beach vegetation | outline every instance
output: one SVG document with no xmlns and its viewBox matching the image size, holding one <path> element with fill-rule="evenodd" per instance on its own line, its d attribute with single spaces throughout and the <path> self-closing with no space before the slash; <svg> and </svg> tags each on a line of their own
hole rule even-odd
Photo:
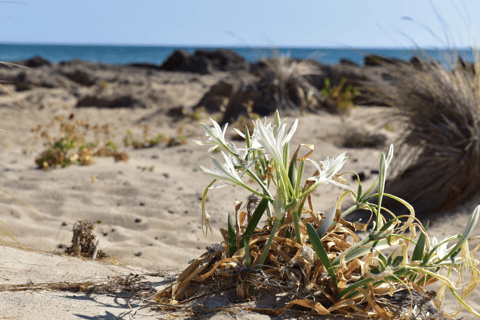
<svg viewBox="0 0 480 320">
<path fill-rule="evenodd" d="M 377 84 L 377 94 L 387 97 L 392 105 L 395 119 L 400 120 L 406 125 L 398 130 L 399 158 L 393 164 L 396 173 L 387 184 L 388 191 L 397 194 L 411 203 L 422 217 L 458 206 L 479 193 L 480 187 L 480 63 L 478 52 L 473 48 L 475 61 L 471 63 L 455 59 L 447 69 L 438 62 L 420 58 L 416 64 L 394 64 L 385 66 L 385 70 L 396 79 L 396 90 L 391 90 L 381 83 Z"/>
<path fill-rule="evenodd" d="M 338 109 L 340 113 L 345 114 L 349 112 L 354 106 L 353 100 L 361 94 L 361 93 L 357 87 L 352 85 L 345 86 L 346 78 L 343 78 L 338 85 L 332 87 L 329 78 L 325 78 L 325 87 L 319 91 L 325 99 L 330 99 L 335 105 Z"/>
<path fill-rule="evenodd" d="M 378 177 L 370 187 L 364 187 L 359 179 L 356 188 L 348 186 L 341 171 L 348 158 L 345 152 L 335 157 L 319 161 L 312 159 L 314 145 L 301 144 L 295 149 L 290 147 L 290 141 L 298 126 L 298 119 L 287 128 L 286 120 L 281 120 L 277 110 L 273 124 L 264 119 L 256 119 L 252 134 L 246 126 L 244 133 L 236 130 L 245 140 L 245 145 L 240 147 L 225 139 L 227 124 L 223 129 L 212 119 L 212 127 L 201 124 L 208 139 L 196 143 L 209 146 L 211 150 L 221 148 L 222 161 L 212 156 L 213 168 L 199 166 L 212 179 L 202 196 L 202 220 L 205 234 L 213 232 L 206 206 L 208 193 L 220 187 L 235 186 L 247 189 L 256 199 L 253 205 L 247 205 L 247 211 L 242 211 L 242 203 L 237 201 L 233 215 L 228 213 L 228 226 L 220 230 L 224 239 L 223 243 L 210 245 L 207 251 L 187 267 L 170 286 L 155 295 L 155 299 L 170 311 L 186 300 L 210 294 L 213 286 L 215 292 L 235 288 L 238 299 L 247 299 L 269 292 L 287 294 L 290 300 L 283 308 L 268 311 L 272 315 L 280 315 L 288 308 L 295 305 L 311 309 L 322 315 L 347 314 L 353 317 L 390 319 L 396 316 L 411 319 L 414 294 L 433 295 L 425 290 L 428 285 L 439 282 L 443 285 L 436 295 L 435 306 L 440 309 L 444 294 L 448 291 L 475 316 L 480 316 L 466 301 L 480 281 L 480 274 L 475 254 L 480 246 L 469 252 L 469 245 L 480 238 L 473 236 L 480 214 L 480 205 L 475 208 L 463 233 L 449 236 L 440 241 L 426 233 L 428 224 L 423 225 L 415 216 L 415 210 L 407 201 L 385 191 L 385 184 L 394 153 L 393 145 L 380 157 Z M 329 184 L 339 186 L 343 191 L 327 213 L 316 212 L 313 208 L 311 198 L 313 192 L 320 192 L 322 187 Z M 387 299 L 405 291 L 411 298 L 410 309 L 401 311 Z M 370 210 L 372 224 L 346 221 L 346 216 L 359 209 Z M 471 271 L 471 282 L 460 287 L 449 278 L 453 270 Z M 382 202 L 387 197 L 402 204 L 409 212 L 405 215 L 398 215 L 382 206 Z M 312 163 L 317 171 L 307 176 L 305 166 Z M 342 204 L 349 197 L 354 203 L 343 211 Z M 422 316 L 441 319 L 445 315 L 428 313 Z M 249 184 L 247 177 L 255 182 L 255 187 Z"/>
<path fill-rule="evenodd" d="M 112 128 L 107 124 L 101 125 L 91 125 L 84 119 L 77 120 L 72 113 L 68 118 L 61 116 L 55 116 L 50 123 L 45 126 L 39 125 L 31 130 L 35 135 L 34 140 L 44 140 L 44 146 L 47 148 L 35 159 L 35 163 L 40 167 L 47 170 L 57 166 L 66 167 L 72 164 L 87 165 L 93 164 L 94 156 L 112 157 L 117 161 L 124 161 L 128 160 L 128 154 L 118 151 L 116 145 L 111 139 L 111 132 Z M 50 133 L 50 128 L 58 128 L 60 132 L 60 136 L 52 136 Z M 92 139 L 87 139 L 87 134 L 90 132 L 94 134 Z M 103 135 L 103 139 L 99 138 Z"/>
<path fill-rule="evenodd" d="M 127 147 L 131 146 L 136 149 L 150 148 L 158 145 L 164 142 L 168 148 L 169 147 L 187 144 L 187 137 L 183 134 L 184 126 L 180 125 L 178 129 L 178 134 L 175 136 L 168 137 L 161 133 L 156 134 L 153 138 L 150 135 L 150 126 L 146 125 L 142 125 L 143 133 L 143 140 L 138 140 L 130 129 L 127 129 L 125 137 L 123 139 L 123 144 Z"/>
</svg>

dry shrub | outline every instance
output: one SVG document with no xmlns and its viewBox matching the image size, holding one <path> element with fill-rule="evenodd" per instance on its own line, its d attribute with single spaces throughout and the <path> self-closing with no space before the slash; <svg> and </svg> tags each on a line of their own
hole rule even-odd
<svg viewBox="0 0 480 320">
<path fill-rule="evenodd" d="M 370 133 L 364 130 L 354 128 L 348 130 L 340 136 L 339 140 L 337 144 L 341 147 L 348 148 L 377 148 L 384 147 L 388 138 L 384 135 L 379 133 Z"/>
<path fill-rule="evenodd" d="M 271 57 L 263 59 L 258 63 L 254 72 L 256 76 L 254 79 L 248 78 L 243 79 L 242 83 L 236 91 L 231 94 L 222 119 L 221 123 L 233 122 L 240 116 L 248 113 L 246 105 L 252 103 L 252 111 L 262 116 L 271 114 L 278 110 L 288 114 L 298 114 L 307 111 L 316 111 L 322 107 L 325 99 L 317 88 L 309 82 L 308 76 L 319 74 L 321 71 L 318 63 L 308 60 L 299 61 L 284 55 L 275 54 Z M 339 112 L 334 105 L 330 111 L 335 112 Z"/>
<path fill-rule="evenodd" d="M 305 76 L 320 73 L 318 66 L 308 60 L 297 61 L 285 55 L 278 55 L 270 58 L 260 60 L 265 64 L 265 68 L 261 69 L 261 78 L 257 86 L 261 88 L 263 100 L 271 105 L 267 107 L 272 113 L 276 110 L 283 111 L 293 111 L 304 110 L 307 108 L 315 109 L 320 99 L 318 90 L 309 83 Z"/>
<path fill-rule="evenodd" d="M 387 185 L 387 191 L 409 201 L 420 215 L 455 207 L 478 193 L 480 189 L 480 99 L 479 62 L 467 66 L 459 64 L 453 66 L 451 70 L 445 69 L 438 63 L 419 59 L 416 64 L 397 64 L 385 66 L 388 71 L 398 82 L 398 89 L 395 93 L 379 83 L 379 94 L 389 99 L 395 107 L 395 116 L 406 121 L 406 128 L 401 131 L 398 143 L 399 154 L 393 164 L 397 174 Z"/>
<path fill-rule="evenodd" d="M 99 258 L 107 258 L 108 256 L 104 251 L 98 250 L 99 240 L 97 240 L 93 232 L 95 225 L 89 222 L 84 222 L 79 220 L 74 224 L 73 229 L 72 246 L 65 249 L 65 253 L 72 255 L 86 257 L 94 259 Z"/>
</svg>

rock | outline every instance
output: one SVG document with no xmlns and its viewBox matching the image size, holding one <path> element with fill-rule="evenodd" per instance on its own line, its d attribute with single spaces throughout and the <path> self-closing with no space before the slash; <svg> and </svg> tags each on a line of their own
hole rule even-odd
<svg viewBox="0 0 480 320">
<path fill-rule="evenodd" d="M 200 74 L 210 74 L 219 71 L 230 71 L 247 70 L 248 66 L 243 57 L 230 50 L 221 49 L 215 50 L 196 50 L 194 54 L 192 55 L 185 51 L 176 49 L 162 64 L 160 68 L 166 71 L 177 71 L 190 72 Z"/>
<path fill-rule="evenodd" d="M 131 95 L 95 95 L 87 95 L 79 99 L 77 103 L 76 107 L 90 107 L 107 108 L 130 107 L 135 107 L 135 106 L 144 108 L 147 107 Z"/>
<path fill-rule="evenodd" d="M 190 53 L 184 50 L 176 49 L 167 58 L 162 64 L 160 67 L 161 70 L 170 71 L 174 71 L 178 70 L 182 68 L 186 68 L 189 64 L 190 58 Z"/>
<path fill-rule="evenodd" d="M 74 82 L 87 87 L 94 85 L 96 82 L 93 77 L 92 74 L 78 69 L 73 70 L 75 71 L 69 72 L 64 72 L 63 75 L 67 78 Z"/>
<path fill-rule="evenodd" d="M 127 66 L 131 67 L 147 69 L 152 69 L 157 71 L 164 70 L 166 70 L 161 68 L 163 67 L 156 64 L 148 63 L 131 63 L 127 65 Z"/>
<path fill-rule="evenodd" d="M 219 82 L 212 86 L 208 92 L 204 95 L 200 101 L 194 108 L 198 108 L 203 107 L 209 112 L 218 112 L 222 110 L 228 103 L 228 98 L 232 95 L 235 86 L 231 83 L 227 82 L 221 79 Z"/>
<path fill-rule="evenodd" d="M 369 55 L 365 56 L 364 61 L 365 66 L 382 66 L 390 64 L 403 64 L 408 63 L 402 60 L 393 58 L 389 58 L 377 55 L 373 54 L 375 55 Z"/>
<path fill-rule="evenodd" d="M 351 60 L 344 58 L 342 58 L 339 63 L 340 65 L 351 66 L 359 66 L 359 64 Z"/>
<path fill-rule="evenodd" d="M 35 56 L 31 58 L 24 61 L 23 65 L 30 68 L 36 68 L 44 66 L 44 65 L 49 66 L 52 64 L 47 60 L 43 58 L 40 56 Z"/>
</svg>

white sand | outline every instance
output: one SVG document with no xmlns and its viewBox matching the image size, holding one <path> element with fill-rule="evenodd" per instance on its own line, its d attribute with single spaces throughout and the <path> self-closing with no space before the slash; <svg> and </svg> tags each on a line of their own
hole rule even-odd
<svg viewBox="0 0 480 320">
<path fill-rule="evenodd" d="M 54 114 L 68 115 L 73 112 L 78 119 L 88 119 L 92 123 L 108 123 L 118 128 L 116 140 L 119 144 L 127 127 L 140 134 L 138 119 L 148 119 L 139 124 L 149 124 L 153 133 L 175 134 L 179 125 L 161 113 L 154 115 L 154 110 L 100 110 L 95 108 L 65 109 L 53 99 L 50 106 L 39 111 L 34 105 L 29 105 L 25 94 L 20 93 L 18 97 L 27 108 L 23 111 L 0 106 L 0 127 L 10 133 L 1 138 L 16 155 L 0 147 L 0 187 L 17 197 L 38 213 L 40 218 L 15 200 L 0 198 L 0 217 L 2 221 L 19 231 L 18 240 L 35 249 L 48 252 L 59 252 L 58 244 L 71 245 L 72 225 L 78 220 L 101 221 L 95 232 L 101 240 L 100 249 L 130 265 L 152 270 L 178 269 L 184 266 L 189 259 L 198 257 L 210 243 L 222 241 L 218 229 L 227 227 L 227 212 L 233 212 L 235 199 L 245 201 L 249 194 L 238 188 L 228 187 L 210 191 L 207 207 L 215 234 L 205 238 L 201 229 L 201 195 L 211 179 L 198 168 L 198 164 L 212 166 L 208 147 L 195 145 L 191 140 L 205 138 L 197 122 L 187 120 L 185 130 L 189 140 L 187 145 L 168 148 L 163 146 L 140 150 L 126 149 L 130 156 L 130 161 L 116 163 L 110 158 L 96 158 L 93 166 L 76 166 L 48 171 L 36 169 L 34 159 L 43 148 L 41 143 L 31 144 L 32 134 L 29 129 L 49 122 Z M 125 302 L 104 295 L 86 295 L 67 292 L 28 292 L 0 293 L 0 316 L 22 319 L 113 319 L 117 317 L 128 320 Z M 0 245 L 0 284 L 20 284 L 28 281 L 41 282 L 75 280 L 129 273 L 130 269 L 35 252 L 26 252 Z M 339 116 L 325 115 L 313 115 L 299 118 L 300 125 L 291 145 L 310 143 L 315 145 L 313 159 L 322 160 L 327 156 L 336 156 L 345 150 L 334 146 L 338 135 L 356 125 L 371 131 L 383 125 L 387 108 L 359 108 L 343 121 Z M 474 207 L 478 203 L 474 201 L 433 221 L 429 233 L 441 239 L 448 235 L 462 232 Z M 377 177 L 369 171 L 378 168 L 380 153 L 386 150 L 360 149 L 348 149 L 349 160 L 344 171 L 363 171 L 368 176 L 363 185 L 369 186 Z M 326 186 L 314 195 L 314 208 L 319 211 L 329 210 L 341 192 L 340 187 Z M 201 97 L 201 93 L 179 96 L 177 102 L 192 105 Z M 476 288 L 470 302 L 480 312 L 480 289 Z M 158 318 L 155 312 L 145 310 L 139 319 Z M 456 309 L 453 297 L 449 295 L 446 310 Z M 20 150 L 33 147 L 35 151 L 24 156 Z M 469 313 L 463 312 L 458 317 L 474 319 Z M 154 172 L 144 171 L 138 168 L 154 166 Z M 218 319 L 227 319 L 232 316 L 217 314 Z M 51 92 L 44 90 L 47 103 Z M 346 180 L 353 185 L 349 173 Z M 480 235 L 479 226 L 473 235 Z M 395 135 L 382 129 L 390 137 Z M 307 173 L 314 173 L 312 165 Z M 209 124 L 209 120 L 204 117 L 203 122 Z"/>
</svg>

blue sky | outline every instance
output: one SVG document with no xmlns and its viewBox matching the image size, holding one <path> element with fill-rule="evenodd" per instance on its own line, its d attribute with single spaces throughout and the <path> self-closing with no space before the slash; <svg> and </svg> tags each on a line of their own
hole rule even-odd
<svg viewBox="0 0 480 320">
<path fill-rule="evenodd" d="M 475 19 L 480 11 L 480 0 L 444 0 L 440 1 L 416 0 L 277 0 L 273 1 L 227 0 L 62 0 L 22 0 L 20 1 L 0 1 L 0 42 L 35 43 L 163 45 L 180 46 L 190 45 L 195 46 L 258 46 L 347 47 L 359 48 L 366 47 L 411 47 L 417 44 L 423 48 L 432 47 L 443 47 L 447 45 L 446 35 L 455 40 L 449 45 L 459 47 L 472 46 L 473 35 L 480 35 L 480 23 Z M 436 39 L 426 28 L 431 29 L 441 40 Z M 440 23 L 435 10 L 444 21 Z M 402 19 L 409 16 L 413 21 Z"/>
</svg>

